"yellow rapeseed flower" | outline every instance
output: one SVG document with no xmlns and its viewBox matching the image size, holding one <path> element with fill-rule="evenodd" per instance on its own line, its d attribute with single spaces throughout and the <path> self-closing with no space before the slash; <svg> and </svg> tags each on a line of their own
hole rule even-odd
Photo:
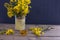
<svg viewBox="0 0 60 40">
<path fill-rule="evenodd" d="M 24 0 L 21 0 L 23 6 L 24 3 Z"/>
<path fill-rule="evenodd" d="M 14 11 L 18 14 L 20 11 L 20 5 L 19 7 L 18 5 L 14 7 Z"/>
<path fill-rule="evenodd" d="M 41 32 L 40 31 L 36 31 L 34 34 L 38 36 L 41 36 Z"/>
<path fill-rule="evenodd" d="M 22 15 L 22 16 L 24 15 L 25 17 L 29 13 L 29 9 L 30 7 L 29 7 L 29 4 L 32 2 L 30 0 L 10 0 L 10 3 L 9 4 L 8 3 L 5 3 L 5 5 L 4 5 L 7 9 L 8 10 L 8 13 L 7 13 L 9 17 L 15 16 L 13 14 L 15 12 L 17 14 L 19 13 L 20 15 Z M 12 4 L 11 3 L 16 3 L 16 5 Z M 19 12 L 20 12 L 20 13 Z"/>
<path fill-rule="evenodd" d="M 24 8 L 26 7 L 22 6 L 22 10 L 26 9 Z"/>
<path fill-rule="evenodd" d="M 29 10 L 28 5 L 27 5 L 23 12 L 23 15 L 27 16 L 25 15 L 29 13 Z"/>
<path fill-rule="evenodd" d="M 16 2 L 18 0 L 10 0 L 10 2 Z"/>
<path fill-rule="evenodd" d="M 8 12 L 7 14 L 9 18 L 10 16 L 10 19 L 13 15 L 12 12 Z"/>
<path fill-rule="evenodd" d="M 16 3 L 20 4 L 21 2 L 21 0 L 17 0 L 19 1 Z"/>
<path fill-rule="evenodd" d="M 14 30 L 12 29 L 8 29 L 6 32 L 7 35 L 14 34 Z"/>
<path fill-rule="evenodd" d="M 10 7 L 6 9 L 9 11 L 12 11 L 12 8 Z"/>
<path fill-rule="evenodd" d="M 22 6 L 19 4 L 17 4 L 17 6 Z"/>
<path fill-rule="evenodd" d="M 29 0 L 25 0 L 26 3 L 29 4 L 32 2 Z"/>
</svg>

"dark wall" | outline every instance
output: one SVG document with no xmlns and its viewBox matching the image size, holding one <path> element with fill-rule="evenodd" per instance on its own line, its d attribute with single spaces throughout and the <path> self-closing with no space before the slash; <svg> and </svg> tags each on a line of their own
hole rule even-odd
<svg viewBox="0 0 60 40">
<path fill-rule="evenodd" d="M 32 7 L 31 12 L 28 16 L 27 19 L 27 23 L 40 24 L 60 24 L 60 0 L 32 0 Z"/>
<path fill-rule="evenodd" d="M 60 0 L 30 0 L 33 2 L 31 4 L 32 8 L 30 10 L 32 11 L 27 15 L 26 19 L 26 23 L 29 24 L 60 24 Z M 12 18 L 8 18 L 7 13 L 6 15 L 7 11 L 6 8 L 2 5 L 6 2 L 9 2 L 9 0 L 3 0 L 5 1 L 1 0 L 0 1 L 0 23 L 14 23 L 14 17 Z"/>
<path fill-rule="evenodd" d="M 9 18 L 7 15 L 7 10 L 4 6 L 5 1 L 6 2 L 9 2 L 9 0 L 0 0 L 0 23 L 14 23 L 15 21 L 13 16 L 13 18 Z"/>
</svg>

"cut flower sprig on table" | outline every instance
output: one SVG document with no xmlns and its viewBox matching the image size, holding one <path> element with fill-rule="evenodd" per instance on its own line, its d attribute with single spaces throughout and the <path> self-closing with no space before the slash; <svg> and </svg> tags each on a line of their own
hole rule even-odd
<svg viewBox="0 0 60 40">
<path fill-rule="evenodd" d="M 12 29 L 4 29 L 0 31 L 0 34 L 3 35 L 4 34 L 8 35 L 12 35 L 16 32 Z"/>
<path fill-rule="evenodd" d="M 9 29 L 5 31 L 7 32 L 4 34 L 9 35 L 14 34 L 14 30 L 13 29 Z"/>
<path fill-rule="evenodd" d="M 29 30 L 35 35 L 39 37 L 45 34 L 46 32 L 52 30 L 50 29 L 55 29 L 51 27 L 50 26 L 46 28 L 42 27 L 36 27 L 38 26 L 34 27 L 30 27 Z"/>
<path fill-rule="evenodd" d="M 44 29 L 40 27 L 35 27 L 33 28 L 28 29 L 31 30 L 33 34 L 35 34 L 36 36 L 40 36 L 45 33 L 43 31 Z"/>
<path fill-rule="evenodd" d="M 10 0 L 10 2 L 9 3 L 5 3 L 4 5 L 7 9 L 7 14 L 9 18 L 10 16 L 10 18 L 16 15 L 17 17 L 21 16 L 19 17 L 26 16 L 29 12 L 29 8 L 30 8 L 32 7 L 28 5 L 32 2 L 29 0 Z"/>
</svg>

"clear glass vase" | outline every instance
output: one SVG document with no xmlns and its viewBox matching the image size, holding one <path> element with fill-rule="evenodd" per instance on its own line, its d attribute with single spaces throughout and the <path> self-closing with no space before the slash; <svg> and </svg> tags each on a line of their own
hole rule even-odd
<svg viewBox="0 0 60 40">
<path fill-rule="evenodd" d="M 15 30 L 25 30 L 25 17 L 24 16 L 22 17 L 16 17 L 15 15 Z"/>
</svg>

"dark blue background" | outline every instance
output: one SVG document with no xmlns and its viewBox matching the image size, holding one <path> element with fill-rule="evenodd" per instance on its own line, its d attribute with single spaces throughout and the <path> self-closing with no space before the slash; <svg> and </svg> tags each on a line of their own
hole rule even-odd
<svg viewBox="0 0 60 40">
<path fill-rule="evenodd" d="M 32 1 L 31 6 L 33 7 L 29 10 L 31 10 L 29 14 L 27 15 L 26 19 L 26 23 L 29 24 L 60 24 L 60 0 L 30 0 Z M 9 2 L 9 0 L 0 0 L 0 23 L 14 23 L 15 22 L 14 17 L 12 18 L 8 18 L 7 13 L 6 15 L 7 11 L 5 7 L 4 8 L 4 3 L 7 2 Z"/>
</svg>

